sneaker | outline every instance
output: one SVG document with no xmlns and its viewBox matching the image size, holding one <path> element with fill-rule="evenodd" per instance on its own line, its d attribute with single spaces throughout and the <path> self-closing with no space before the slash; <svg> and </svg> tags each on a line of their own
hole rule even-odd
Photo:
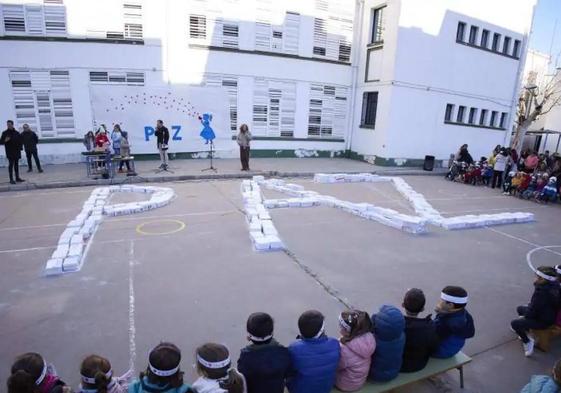
<svg viewBox="0 0 561 393">
<path fill-rule="evenodd" d="M 16 182 L 25 182 L 25 180 L 20 178 L 18 178 L 17 177 Z"/>
<path fill-rule="evenodd" d="M 12 180 L 10 180 L 10 184 L 14 185 L 17 184 L 16 181 Z"/>
<path fill-rule="evenodd" d="M 41 169 L 38 170 L 39 173 L 43 173 L 44 171 Z"/>
<path fill-rule="evenodd" d="M 526 357 L 532 356 L 534 349 L 535 340 L 531 338 L 530 337 L 528 343 L 523 343 L 524 352 Z"/>
</svg>

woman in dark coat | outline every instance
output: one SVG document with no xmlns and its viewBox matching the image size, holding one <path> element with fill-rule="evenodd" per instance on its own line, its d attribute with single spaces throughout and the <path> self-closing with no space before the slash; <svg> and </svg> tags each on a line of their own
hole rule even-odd
<svg viewBox="0 0 561 393">
<path fill-rule="evenodd" d="M 23 147 L 22 139 L 20 134 L 14 127 L 13 121 L 9 120 L 7 122 L 7 129 L 2 134 L 0 138 L 0 144 L 5 146 L 6 156 L 9 163 L 9 175 L 11 184 L 16 184 L 16 182 L 22 182 L 25 181 L 19 177 L 19 166 L 18 162 L 21 157 L 21 151 Z M 13 175 L 15 171 L 15 182 Z"/>
</svg>

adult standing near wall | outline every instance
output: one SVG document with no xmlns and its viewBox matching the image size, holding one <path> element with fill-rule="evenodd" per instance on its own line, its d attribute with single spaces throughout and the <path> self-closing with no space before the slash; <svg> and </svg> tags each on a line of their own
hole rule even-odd
<svg viewBox="0 0 561 393">
<path fill-rule="evenodd" d="M 0 138 L 0 144 L 5 145 L 6 156 L 9 163 L 9 175 L 11 184 L 16 184 L 16 182 L 23 182 L 24 180 L 19 177 L 19 164 L 18 162 L 21 157 L 21 152 L 23 144 L 20 133 L 14 128 L 14 124 L 12 120 L 7 120 L 7 129 L 2 134 Z M 15 182 L 14 179 L 14 171 L 15 173 Z"/>
<path fill-rule="evenodd" d="M 37 144 L 39 143 L 39 139 L 36 133 L 32 130 L 27 123 L 23 125 L 23 132 L 21 133 L 22 141 L 25 150 L 28 166 L 28 172 L 33 172 L 32 156 L 36 164 L 37 169 L 39 173 L 43 173 L 38 155 Z"/>
<path fill-rule="evenodd" d="M 157 138 L 157 146 L 160 156 L 161 162 L 160 169 L 166 169 L 168 165 L 168 153 L 169 131 L 164 125 L 162 120 L 157 120 L 157 122 L 155 134 Z"/>
<path fill-rule="evenodd" d="M 240 126 L 240 131 L 237 136 L 237 142 L 240 148 L 240 158 L 242 166 L 242 171 L 250 171 L 249 165 L 250 151 L 250 143 L 252 136 L 246 123 Z"/>
</svg>

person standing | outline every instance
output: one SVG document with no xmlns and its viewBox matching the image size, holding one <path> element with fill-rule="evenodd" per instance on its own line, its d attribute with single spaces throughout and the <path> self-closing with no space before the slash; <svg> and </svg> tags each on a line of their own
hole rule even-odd
<svg viewBox="0 0 561 393">
<path fill-rule="evenodd" d="M 111 138 L 113 149 L 115 156 L 120 156 L 121 154 L 121 146 L 122 132 L 119 124 L 115 124 L 113 130 L 111 134 Z"/>
<path fill-rule="evenodd" d="M 160 156 L 161 162 L 160 169 L 166 169 L 168 165 L 168 153 L 169 131 L 164 125 L 162 120 L 157 120 L 157 124 L 155 134 L 157 138 L 157 146 Z"/>
<path fill-rule="evenodd" d="M 32 172 L 33 168 L 32 161 L 32 156 L 35 162 L 39 173 L 43 173 L 40 162 L 38 156 L 37 145 L 39 141 L 37 134 L 33 131 L 31 129 L 27 123 L 23 125 L 23 131 L 21 134 L 22 142 L 25 150 L 28 166 L 28 172 Z"/>
<path fill-rule="evenodd" d="M 5 146 L 6 156 L 9 163 L 9 175 L 11 184 L 16 184 L 16 182 L 22 182 L 25 181 L 19 177 L 19 164 L 18 162 L 21 157 L 21 152 L 23 144 L 20 133 L 14 128 L 14 124 L 12 120 L 7 120 L 7 129 L 2 134 L 0 138 L 0 144 Z M 15 173 L 15 182 L 14 179 L 14 171 Z"/>
<path fill-rule="evenodd" d="M 237 137 L 237 142 L 240 148 L 240 158 L 242 166 L 242 171 L 250 171 L 249 165 L 250 149 L 250 142 L 252 138 L 252 134 L 249 131 L 247 124 L 242 124 L 240 127 L 240 131 Z"/>
</svg>

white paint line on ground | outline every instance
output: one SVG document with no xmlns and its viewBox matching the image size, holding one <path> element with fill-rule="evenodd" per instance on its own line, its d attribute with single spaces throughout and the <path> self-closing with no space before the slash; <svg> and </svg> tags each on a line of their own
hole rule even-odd
<svg viewBox="0 0 561 393">
<path fill-rule="evenodd" d="M 545 246 L 537 247 L 529 251 L 526 256 L 527 263 L 531 270 L 535 272 L 536 270 L 533 265 L 531 261 L 531 257 L 533 253 L 540 250 L 544 250 L 549 251 L 558 255 L 561 255 L 561 253 L 555 252 L 550 250 L 550 248 L 561 248 L 561 245 L 552 245 L 548 246 Z"/>
<path fill-rule="evenodd" d="M 22 252 L 35 251 L 47 249 L 53 249 L 57 248 L 57 245 L 54 245 L 50 246 L 36 247 L 20 249 L 16 249 L 0 250 L 0 254 L 5 253 L 13 253 Z"/>
<path fill-rule="evenodd" d="M 136 359 L 136 338 L 135 315 L 135 305 L 134 282 L 134 240 L 130 240 L 129 257 L 129 369 L 134 371 L 134 367 Z"/>
<path fill-rule="evenodd" d="M 544 246 L 529 241 L 521 238 L 493 228 L 487 227 L 488 230 L 498 233 L 504 236 L 535 247 L 537 249 L 543 249 L 551 253 L 561 256 L 561 253 L 555 251 L 549 250 L 549 247 L 553 248 L 558 246 Z"/>
<path fill-rule="evenodd" d="M 0 228 L 0 232 L 3 231 L 27 230 L 32 229 L 40 229 L 44 228 L 55 227 L 65 226 L 68 224 L 66 223 L 62 223 L 58 224 L 48 224 L 42 225 L 26 226 L 16 227 Z"/>
</svg>

